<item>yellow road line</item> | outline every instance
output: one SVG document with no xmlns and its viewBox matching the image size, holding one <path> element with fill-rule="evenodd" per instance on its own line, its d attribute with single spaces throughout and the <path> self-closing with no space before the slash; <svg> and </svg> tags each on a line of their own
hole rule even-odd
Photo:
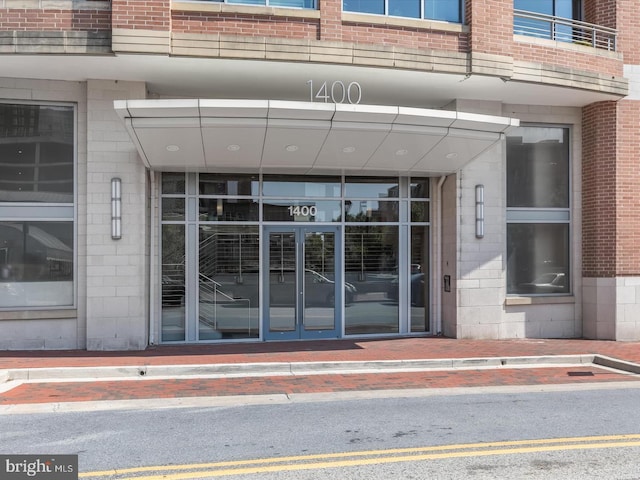
<svg viewBox="0 0 640 480">
<path fill-rule="evenodd" d="M 516 454 L 548 451 L 632 447 L 640 446 L 640 434 L 575 437 L 461 444 L 396 449 L 344 452 L 299 456 L 281 457 L 209 463 L 142 467 L 80 473 L 78 477 L 85 478 L 156 472 L 166 472 L 180 470 L 185 472 L 181 473 L 131 477 L 137 480 L 152 480 L 165 479 L 174 480 L 194 478 L 206 476 L 211 477 L 283 471 L 290 471 L 329 468 L 423 460 L 480 456 Z M 320 459 L 320 462 L 278 465 L 268 465 L 278 463 L 307 462 Z M 509 448 L 523 445 L 537 445 L 518 448 Z M 187 471 L 185 470 L 210 469 L 205 471 Z M 365 456 L 374 458 L 352 459 Z M 445 453 L 425 453 L 445 451 Z"/>
</svg>

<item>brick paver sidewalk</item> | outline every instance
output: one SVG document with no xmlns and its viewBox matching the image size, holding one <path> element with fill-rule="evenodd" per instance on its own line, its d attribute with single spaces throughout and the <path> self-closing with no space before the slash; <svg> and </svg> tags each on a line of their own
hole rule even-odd
<svg viewBox="0 0 640 480">
<path fill-rule="evenodd" d="M 195 346 L 170 346 L 151 348 L 141 352 L 96 352 L 76 351 L 0 352 L 0 369 L 15 368 L 145 365 L 190 365 L 289 362 L 333 362 L 459 358 L 474 358 L 598 354 L 640 364 L 640 343 L 575 340 L 459 340 L 440 338 L 398 338 L 378 340 L 350 340 Z M 640 377 L 589 365 L 577 367 L 553 366 L 541 368 L 510 368 L 432 371 L 270 376 L 266 377 L 256 376 L 237 378 L 182 378 L 164 379 L 142 378 L 111 380 L 24 383 L 0 394 L 0 405 L 13 404 L 212 396 L 309 393 L 376 390 L 520 385 L 572 384 L 589 382 L 638 381 Z"/>
</svg>

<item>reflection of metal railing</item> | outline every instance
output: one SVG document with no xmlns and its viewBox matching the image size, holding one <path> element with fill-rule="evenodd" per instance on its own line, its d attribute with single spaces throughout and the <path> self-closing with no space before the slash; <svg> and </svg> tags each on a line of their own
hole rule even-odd
<svg viewBox="0 0 640 480">
<path fill-rule="evenodd" d="M 521 10 L 514 10 L 514 34 L 522 35 L 584 45 L 611 51 L 616 51 L 617 32 L 615 29 L 570 19 Z"/>
<path fill-rule="evenodd" d="M 220 304 L 233 305 L 240 305 L 245 304 L 247 324 L 246 334 L 251 335 L 250 299 L 246 298 L 235 298 L 221 290 L 222 284 L 199 272 L 199 289 L 198 316 L 199 322 L 209 326 L 217 331 L 221 330 L 218 315 L 218 307 Z M 221 329 L 228 329 L 228 326 Z"/>
</svg>

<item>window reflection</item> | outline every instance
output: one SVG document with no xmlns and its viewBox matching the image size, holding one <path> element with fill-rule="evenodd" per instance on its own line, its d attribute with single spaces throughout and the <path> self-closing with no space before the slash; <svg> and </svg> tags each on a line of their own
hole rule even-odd
<svg viewBox="0 0 640 480">
<path fill-rule="evenodd" d="M 73 243 L 73 222 L 33 222 L 22 221 L 18 222 L 0 222 L 0 296 L 0 307 L 29 306 L 56 306 L 73 304 L 73 278 L 74 266 Z"/>
<path fill-rule="evenodd" d="M 399 217 L 399 203 L 392 201 L 353 200 L 345 200 L 345 220 L 349 222 L 397 222 Z"/>
<path fill-rule="evenodd" d="M 0 157 L 2 161 L 0 168 L 0 201 L 22 202 L 73 203 L 74 179 L 74 112 L 72 107 L 4 104 L 0 103 Z"/>
<path fill-rule="evenodd" d="M 341 180 L 339 177 L 305 176 L 284 176 L 265 175 L 263 178 L 263 195 L 270 197 L 295 198 L 336 198 L 341 196 Z"/>
<path fill-rule="evenodd" d="M 216 199 L 199 199 L 199 220 L 204 221 L 257 221 L 259 217 L 259 204 L 257 200 L 249 199 L 231 199 L 220 198 Z"/>
<path fill-rule="evenodd" d="M 507 254 L 508 294 L 560 294 L 569 292 L 569 224 L 520 224 L 512 223 L 507 225 Z"/>
<path fill-rule="evenodd" d="M 507 138 L 507 152 L 508 157 L 507 168 L 507 207 L 569 208 L 569 130 L 565 128 L 519 127 L 510 132 Z"/>
<path fill-rule="evenodd" d="M 347 226 L 345 233 L 345 282 L 353 286 L 356 293 L 354 302 L 350 307 L 345 309 L 345 333 L 350 334 L 377 333 L 389 333 L 398 332 L 399 325 L 397 265 L 398 259 L 398 226 Z"/>
<path fill-rule="evenodd" d="M 203 174 L 199 174 L 199 192 L 201 195 L 230 196 L 257 196 L 259 193 L 259 175 L 218 174 Z"/>
<path fill-rule="evenodd" d="M 345 194 L 348 197 L 373 198 L 399 198 L 399 187 L 398 178 L 346 177 Z"/>
<path fill-rule="evenodd" d="M 218 226 L 209 225 L 200 227 L 199 238 L 199 287 L 198 296 L 199 340 L 212 340 L 226 338 L 246 338 L 257 337 L 259 333 L 259 240 L 258 227 L 250 226 Z"/>
</svg>

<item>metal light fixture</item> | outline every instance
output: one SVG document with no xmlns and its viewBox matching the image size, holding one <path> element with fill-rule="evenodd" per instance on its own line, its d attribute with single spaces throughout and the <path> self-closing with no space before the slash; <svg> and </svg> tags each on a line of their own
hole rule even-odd
<svg viewBox="0 0 640 480">
<path fill-rule="evenodd" d="M 480 184 L 475 186 L 476 200 L 476 227 L 475 232 L 476 238 L 484 238 L 484 186 Z"/>
<path fill-rule="evenodd" d="M 120 178 L 111 178 L 111 238 L 115 240 L 121 239 L 122 235 L 122 212 L 121 214 L 122 197 L 121 184 L 122 182 Z"/>
</svg>

